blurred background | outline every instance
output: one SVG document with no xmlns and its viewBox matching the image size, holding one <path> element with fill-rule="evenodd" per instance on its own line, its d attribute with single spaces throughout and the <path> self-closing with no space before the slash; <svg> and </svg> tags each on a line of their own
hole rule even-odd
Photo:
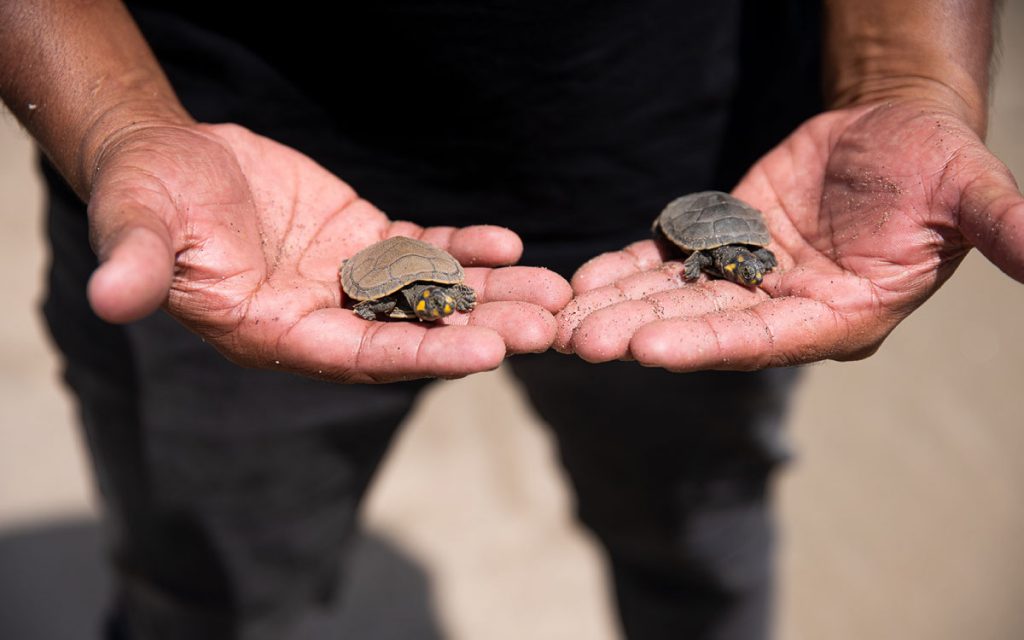
<svg viewBox="0 0 1024 640">
<path fill-rule="evenodd" d="M 964 640 L 1017 640 L 1024 637 L 1024 394 L 1024 289 L 972 252 L 947 286 L 895 331 L 877 355 L 860 363 L 824 363 L 806 368 L 790 424 L 799 455 L 775 487 L 782 529 L 778 637 L 783 640 Z M 549 438 L 510 376 L 501 371 L 434 385 L 408 422 L 373 487 L 363 515 L 364 534 L 356 549 L 355 576 L 342 613 L 355 638 L 551 639 L 618 639 L 601 553 L 571 517 L 572 502 Z M 0 638 L 19 640 L 92 640 L 108 587 L 94 491 L 74 419 L 74 408 L 59 379 L 59 364 L 43 331 L 39 311 L 45 256 L 40 212 L 41 196 L 28 140 L 7 112 L 0 113 L 0 273 L 4 303 L 0 321 Z M 1024 178 L 1024 1 L 1008 0 L 1003 13 L 1001 59 L 995 88 L 989 144 L 1019 178 Z M 454 402 L 465 409 L 436 420 Z"/>
</svg>

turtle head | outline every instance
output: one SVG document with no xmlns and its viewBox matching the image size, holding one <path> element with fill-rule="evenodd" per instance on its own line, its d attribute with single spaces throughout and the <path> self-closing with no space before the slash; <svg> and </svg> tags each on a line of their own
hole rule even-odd
<svg viewBox="0 0 1024 640">
<path fill-rule="evenodd" d="M 769 270 L 765 264 L 753 253 L 745 249 L 738 249 L 732 257 L 723 264 L 723 271 L 726 278 L 740 284 L 748 286 L 757 286 L 762 283 L 765 272 Z"/>
<path fill-rule="evenodd" d="M 422 289 L 418 295 L 413 308 L 416 315 L 421 321 L 433 321 L 450 315 L 456 310 L 456 300 L 442 287 L 427 286 Z"/>
</svg>

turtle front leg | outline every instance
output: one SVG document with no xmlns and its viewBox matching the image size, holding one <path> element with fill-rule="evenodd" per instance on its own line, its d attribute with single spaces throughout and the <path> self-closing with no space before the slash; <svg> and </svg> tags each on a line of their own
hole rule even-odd
<svg viewBox="0 0 1024 640">
<path fill-rule="evenodd" d="M 763 271 L 767 273 L 777 267 L 778 263 L 774 253 L 766 248 L 761 247 L 752 252 L 761 262 L 763 266 Z"/>
<path fill-rule="evenodd" d="M 353 306 L 353 312 L 364 319 L 372 321 L 377 320 L 378 314 L 386 316 L 395 308 L 397 301 L 392 297 L 379 300 L 369 300 L 361 302 Z"/>
<path fill-rule="evenodd" d="M 688 281 L 693 281 L 698 279 L 702 271 L 711 266 L 713 262 L 712 258 L 702 251 L 693 251 L 683 264 L 684 268 L 684 279 Z"/>
<path fill-rule="evenodd" d="M 450 287 L 451 294 L 455 302 L 456 309 L 461 312 L 467 312 L 473 309 L 476 303 L 476 294 L 474 289 L 464 284 L 459 283 Z"/>
</svg>

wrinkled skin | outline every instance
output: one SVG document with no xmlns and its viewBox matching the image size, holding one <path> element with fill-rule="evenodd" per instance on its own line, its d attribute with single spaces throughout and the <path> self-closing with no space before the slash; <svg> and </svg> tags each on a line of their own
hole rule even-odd
<svg viewBox="0 0 1024 640">
<path fill-rule="evenodd" d="M 571 281 L 577 297 L 560 314 L 556 347 L 594 362 L 625 358 L 676 371 L 707 369 L 746 370 L 811 362 L 824 359 L 846 360 L 863 358 L 874 352 L 895 326 L 944 284 L 973 244 L 1009 275 L 1024 282 L 1024 201 L 1007 169 L 990 154 L 976 134 L 956 116 L 933 102 L 907 101 L 829 112 L 807 122 L 751 168 L 733 193 L 763 211 L 774 239 L 771 246 L 781 267 L 765 276 L 761 289 L 750 289 L 722 280 L 683 284 L 680 263 L 660 254 L 652 241 L 642 241 L 592 260 L 580 268 Z"/>
<path fill-rule="evenodd" d="M 294 150 L 233 125 L 145 126 L 124 132 L 104 146 L 97 162 L 89 208 L 93 242 L 102 263 L 89 283 L 89 300 L 100 317 L 118 323 L 140 318 L 161 306 L 232 360 L 246 366 L 275 368 L 342 382 L 379 382 L 429 376 L 456 377 L 497 367 L 507 354 L 549 349 L 555 330 L 553 314 L 570 299 L 568 283 L 547 270 L 516 267 L 493 268 L 516 263 L 523 248 L 517 235 L 499 227 L 422 228 L 410 223 L 392 221 L 340 180 Z M 368 322 L 344 308 L 336 266 L 369 244 L 393 235 L 417 237 L 449 251 L 466 266 L 466 283 L 477 291 L 479 303 L 472 313 L 456 314 L 436 324 Z"/>
</svg>

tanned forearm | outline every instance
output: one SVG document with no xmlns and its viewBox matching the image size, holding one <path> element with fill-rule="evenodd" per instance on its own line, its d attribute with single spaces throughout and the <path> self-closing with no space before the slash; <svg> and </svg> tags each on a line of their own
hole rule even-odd
<svg viewBox="0 0 1024 640">
<path fill-rule="evenodd" d="M 986 130 L 989 72 L 993 43 L 994 0 L 826 0 L 826 19 L 825 80 L 827 97 L 831 105 L 837 107 L 906 98 L 937 100 L 958 113 L 981 137 Z"/>
<path fill-rule="evenodd" d="M 0 0 L 0 97 L 36 139 L 49 158 L 83 199 L 88 199 L 93 171 L 103 149 L 116 140 L 119 134 L 148 124 L 190 121 L 126 8 L 117 0 Z"/>
</svg>

